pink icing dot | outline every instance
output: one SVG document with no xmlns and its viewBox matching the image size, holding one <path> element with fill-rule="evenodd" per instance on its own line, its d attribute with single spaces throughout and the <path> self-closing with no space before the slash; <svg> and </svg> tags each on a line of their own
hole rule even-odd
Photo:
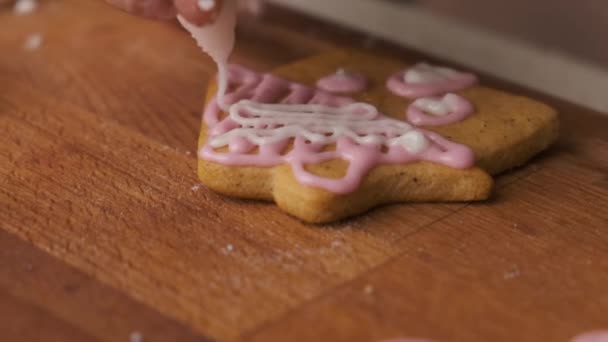
<svg viewBox="0 0 608 342">
<path fill-rule="evenodd" d="M 466 99 L 458 95 L 450 93 L 441 98 L 429 98 L 426 100 L 436 101 L 442 105 L 447 107 L 448 113 L 444 115 L 434 114 L 430 114 L 425 111 L 425 109 L 418 105 L 418 101 L 413 102 L 409 107 L 407 111 L 407 115 L 408 121 L 417 126 L 437 126 L 446 125 L 462 121 L 473 113 L 474 111 L 473 105 Z M 426 99 L 427 98 L 423 98 L 419 100 Z"/>
<path fill-rule="evenodd" d="M 571 340 L 571 342 L 608 342 L 608 330 L 596 330 L 598 331 L 594 331 L 588 332 L 578 335 Z"/>
<path fill-rule="evenodd" d="M 317 83 L 317 88 L 333 93 L 355 93 L 360 92 L 366 89 L 368 82 L 366 77 L 362 74 L 351 72 L 341 69 L 335 73 L 321 78 Z"/>
<path fill-rule="evenodd" d="M 437 78 L 433 80 L 426 81 L 422 81 L 414 83 L 405 81 L 406 73 L 417 66 L 412 67 L 412 68 L 398 72 L 389 78 L 387 82 L 387 86 L 390 91 L 396 95 L 412 99 L 431 96 L 442 95 L 446 93 L 458 91 L 472 86 L 476 84 L 478 80 L 474 74 L 468 73 L 456 72 L 447 78 Z"/>
</svg>

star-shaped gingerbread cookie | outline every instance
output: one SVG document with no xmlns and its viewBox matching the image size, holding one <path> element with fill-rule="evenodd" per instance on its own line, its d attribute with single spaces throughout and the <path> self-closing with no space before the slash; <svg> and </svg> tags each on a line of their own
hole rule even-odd
<svg viewBox="0 0 608 342">
<path fill-rule="evenodd" d="M 277 69 L 270 73 L 260 73 L 236 65 L 230 67 L 229 88 L 223 100 L 225 110 L 221 109 L 216 96 L 217 82 L 209 86 L 199 145 L 198 174 L 203 184 L 215 191 L 233 197 L 271 201 L 290 214 L 306 222 L 325 223 L 356 215 L 383 204 L 405 202 L 479 201 L 489 198 L 493 184 L 492 176 L 522 164 L 554 142 L 558 134 L 558 116 L 552 108 L 534 100 L 481 86 L 474 75 L 453 69 L 421 63 L 410 65 L 392 58 L 354 50 L 336 50 Z"/>
</svg>

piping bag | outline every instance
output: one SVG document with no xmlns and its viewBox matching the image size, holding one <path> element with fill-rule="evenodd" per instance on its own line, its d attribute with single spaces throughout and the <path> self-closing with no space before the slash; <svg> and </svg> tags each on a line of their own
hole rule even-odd
<svg viewBox="0 0 608 342">
<path fill-rule="evenodd" d="M 183 27 L 189 32 L 203 51 L 211 57 L 216 64 L 218 69 L 218 85 L 217 102 L 222 110 L 228 111 L 228 107 L 224 102 L 224 95 L 226 94 L 228 86 L 228 59 L 232 52 L 235 44 L 235 35 L 237 7 L 236 0 L 225 0 L 218 16 L 216 20 L 211 24 L 200 27 L 193 25 L 180 15 L 178 15 L 178 20 Z"/>
</svg>

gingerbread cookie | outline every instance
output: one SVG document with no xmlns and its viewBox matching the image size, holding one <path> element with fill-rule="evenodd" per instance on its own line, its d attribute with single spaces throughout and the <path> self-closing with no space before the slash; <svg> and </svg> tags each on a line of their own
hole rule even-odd
<svg viewBox="0 0 608 342">
<path fill-rule="evenodd" d="M 398 60 L 353 50 L 337 50 L 280 68 L 271 73 L 260 73 L 238 66 L 227 68 L 228 84 L 225 95 L 217 97 L 217 83 L 210 84 L 201 132 L 198 173 L 203 184 L 216 191 L 234 197 L 273 201 L 285 211 L 307 222 L 324 223 L 349 217 L 383 204 L 404 202 L 455 201 L 477 201 L 489 198 L 492 188 L 492 175 L 520 165 L 551 144 L 557 137 L 558 120 L 554 110 L 539 102 L 477 85 L 477 78 L 471 74 L 425 64 L 408 65 Z"/>
</svg>

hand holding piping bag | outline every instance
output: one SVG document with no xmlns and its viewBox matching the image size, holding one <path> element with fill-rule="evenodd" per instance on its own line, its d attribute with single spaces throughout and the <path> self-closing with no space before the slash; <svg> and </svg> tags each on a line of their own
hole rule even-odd
<svg viewBox="0 0 608 342">
<path fill-rule="evenodd" d="M 179 14 L 191 23 L 197 26 L 203 26 L 214 21 L 222 7 L 223 0 L 107 0 L 105 1 L 121 9 L 133 14 L 154 19 L 171 19 Z"/>
</svg>

